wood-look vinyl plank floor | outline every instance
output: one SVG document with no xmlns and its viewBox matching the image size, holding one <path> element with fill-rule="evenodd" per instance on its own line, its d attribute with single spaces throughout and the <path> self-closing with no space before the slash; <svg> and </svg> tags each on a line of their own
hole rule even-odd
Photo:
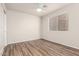
<svg viewBox="0 0 79 59">
<path fill-rule="evenodd" d="M 7 45 L 4 49 L 3 56 L 79 56 L 79 50 L 74 49 L 66 47 L 67 46 L 62 46 L 62 45 L 51 42 L 46 40 L 40 39 L 38 40 L 29 41 L 17 43 Z"/>
</svg>

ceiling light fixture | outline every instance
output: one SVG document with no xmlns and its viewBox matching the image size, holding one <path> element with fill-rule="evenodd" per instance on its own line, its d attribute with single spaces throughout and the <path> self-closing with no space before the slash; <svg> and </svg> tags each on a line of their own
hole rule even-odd
<svg viewBox="0 0 79 59">
<path fill-rule="evenodd" d="M 35 9 L 38 11 L 36 12 L 42 12 L 42 9 L 40 8 Z"/>
<path fill-rule="evenodd" d="M 47 6 L 48 5 L 43 4 L 39 4 L 36 6 L 38 6 L 36 10 L 37 12 L 41 12 L 45 11 L 45 10 Z"/>
</svg>

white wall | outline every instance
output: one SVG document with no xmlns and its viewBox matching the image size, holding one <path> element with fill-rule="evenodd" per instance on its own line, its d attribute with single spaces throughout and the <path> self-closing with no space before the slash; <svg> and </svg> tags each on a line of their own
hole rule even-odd
<svg viewBox="0 0 79 59">
<path fill-rule="evenodd" d="M 36 16 L 25 13 L 19 12 L 20 11 L 7 10 L 7 31 L 8 29 L 7 33 L 8 45 L 10 43 L 14 43 L 19 42 L 31 40 L 38 39 L 40 38 L 40 18 Z"/>
<path fill-rule="evenodd" d="M 6 27 L 5 29 L 6 25 L 6 22 L 5 24 L 6 20 L 6 14 L 5 16 L 3 9 L 4 11 L 4 7 L 3 4 L 0 4 L 0 55 L 2 55 L 3 49 L 5 47 L 6 43 L 6 36 L 4 35 L 6 35 L 5 31 L 6 33 Z"/>
<path fill-rule="evenodd" d="M 79 50 L 79 4 L 72 4 L 63 8 L 61 8 L 61 9 L 51 13 L 52 14 L 49 14 L 45 16 L 43 16 L 42 22 L 42 26 L 41 24 L 42 27 L 41 26 L 42 29 L 41 33 L 42 32 L 41 36 L 42 34 L 42 38 L 55 42 L 69 46 L 76 48 L 78 48 Z M 67 13 L 69 17 L 69 31 L 50 31 L 49 29 L 49 25 L 48 27 L 49 23 L 49 20 L 47 20 L 51 17 L 53 17 L 53 16 L 62 14 L 63 13 Z"/>
</svg>

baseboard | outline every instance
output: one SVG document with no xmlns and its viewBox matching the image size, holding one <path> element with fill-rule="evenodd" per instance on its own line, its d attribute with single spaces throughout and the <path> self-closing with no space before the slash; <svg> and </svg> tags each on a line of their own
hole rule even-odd
<svg viewBox="0 0 79 59">
<path fill-rule="evenodd" d="M 16 42 L 8 43 L 5 47 L 8 45 L 15 44 L 26 42 L 37 40 L 40 40 L 38 39 L 34 39 L 32 40 L 23 41 L 21 42 L 22 41 Z"/>
<path fill-rule="evenodd" d="M 78 51 L 79 53 L 79 49 L 72 47 L 68 46 L 58 43 L 47 40 L 42 38 L 41 40 L 43 40 L 54 44 L 62 46 L 71 50 Z"/>
</svg>

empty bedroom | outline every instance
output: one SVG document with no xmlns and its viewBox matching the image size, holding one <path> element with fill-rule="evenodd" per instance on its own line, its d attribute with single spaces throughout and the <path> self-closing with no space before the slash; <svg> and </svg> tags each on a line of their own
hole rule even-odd
<svg viewBox="0 0 79 59">
<path fill-rule="evenodd" d="M 3 56 L 79 56 L 79 26 L 78 28 L 79 24 L 79 3 L 0 3 L 0 55 Z"/>
</svg>

